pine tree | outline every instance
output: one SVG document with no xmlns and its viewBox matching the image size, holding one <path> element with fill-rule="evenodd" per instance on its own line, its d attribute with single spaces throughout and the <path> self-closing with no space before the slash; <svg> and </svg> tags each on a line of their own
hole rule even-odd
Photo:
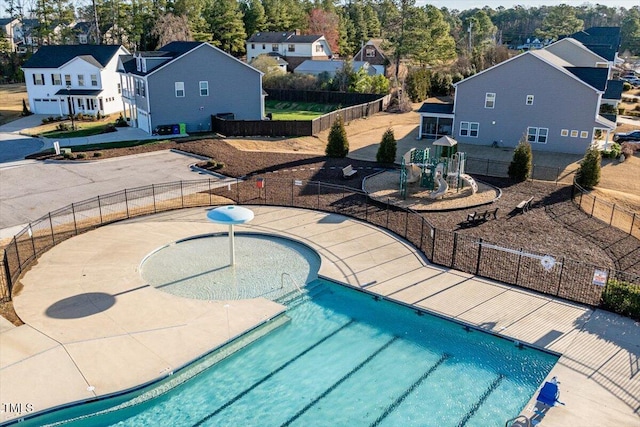
<svg viewBox="0 0 640 427">
<path fill-rule="evenodd" d="M 333 124 L 331 128 L 326 149 L 326 156 L 334 158 L 342 158 L 346 157 L 349 151 L 349 146 L 345 129 L 342 117 L 339 115 Z"/>
<path fill-rule="evenodd" d="M 590 189 L 596 186 L 600 182 L 601 168 L 601 152 L 595 147 L 590 147 L 582 160 L 576 174 L 576 182 L 584 188 Z"/>
<path fill-rule="evenodd" d="M 380 145 L 377 152 L 376 159 L 379 163 L 394 163 L 396 158 L 397 146 L 393 130 L 390 128 L 388 128 L 383 135 Z"/>
<path fill-rule="evenodd" d="M 532 168 L 532 155 L 531 146 L 527 140 L 526 134 L 525 136 L 524 134 L 515 150 L 512 161 L 509 166 L 508 171 L 509 177 L 519 182 L 525 181 L 530 175 Z"/>
<path fill-rule="evenodd" d="M 242 55 L 245 51 L 245 41 L 247 37 L 245 31 L 239 6 L 235 0 L 217 0 L 210 5 L 206 11 L 207 20 L 212 34 L 213 43 L 221 49 L 230 54 L 236 56 Z"/>
</svg>

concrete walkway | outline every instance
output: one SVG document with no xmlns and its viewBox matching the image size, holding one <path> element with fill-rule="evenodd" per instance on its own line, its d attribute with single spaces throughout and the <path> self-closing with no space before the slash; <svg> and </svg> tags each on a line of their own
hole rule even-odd
<svg viewBox="0 0 640 427">
<path fill-rule="evenodd" d="M 264 299 L 207 302 L 179 298 L 146 286 L 138 272 L 142 258 L 158 247 L 181 238 L 225 229 L 207 222 L 204 208 L 193 208 L 111 224 L 68 240 L 44 254 L 22 279 L 23 288 L 13 297 L 16 311 L 27 325 L 0 329 L 0 401 L 30 403 L 35 411 L 109 394 L 163 377 L 214 347 L 280 313 L 285 307 Z M 257 217 L 249 224 L 236 229 L 281 235 L 301 241 L 313 247 L 321 256 L 320 275 L 465 322 L 487 330 L 563 354 L 549 376 L 558 376 L 565 406 L 553 408 L 545 415 L 542 426 L 631 426 L 640 424 L 640 325 L 622 317 L 479 278 L 452 270 L 432 266 L 409 244 L 376 227 L 338 215 L 290 208 L 252 207 Z M 21 414 L 5 411 L 1 420 L 16 419 Z M 532 401 L 522 414 L 532 417 Z M 496 420 L 496 425 L 504 425 L 505 420 Z"/>
</svg>

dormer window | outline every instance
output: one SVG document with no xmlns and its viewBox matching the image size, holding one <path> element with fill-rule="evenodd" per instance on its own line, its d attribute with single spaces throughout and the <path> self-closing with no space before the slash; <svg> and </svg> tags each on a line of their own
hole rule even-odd
<svg viewBox="0 0 640 427">
<path fill-rule="evenodd" d="M 136 57 L 136 71 L 140 72 L 141 70 L 141 62 L 142 62 L 140 57 Z"/>
<path fill-rule="evenodd" d="M 82 34 L 78 36 L 79 38 L 79 43 L 82 44 L 87 44 L 87 35 Z"/>
<path fill-rule="evenodd" d="M 320 53 L 324 52 L 324 46 L 321 44 L 316 44 L 315 48 L 315 52 Z"/>
<path fill-rule="evenodd" d="M 368 49 L 365 49 L 367 59 L 368 58 L 376 57 L 375 56 L 375 49 L 371 48 L 366 48 Z"/>
</svg>

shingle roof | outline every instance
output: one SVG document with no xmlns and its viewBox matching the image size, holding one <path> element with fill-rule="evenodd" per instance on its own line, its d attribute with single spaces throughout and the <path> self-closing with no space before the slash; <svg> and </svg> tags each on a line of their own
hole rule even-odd
<svg viewBox="0 0 640 427">
<path fill-rule="evenodd" d="M 190 42 L 176 41 L 161 47 L 155 51 L 145 51 L 137 52 L 138 55 L 147 58 L 167 58 L 168 60 L 161 64 L 157 64 L 152 68 L 148 68 L 146 72 L 138 71 L 134 55 L 120 55 L 120 59 L 123 65 L 125 72 L 141 76 L 146 75 L 154 71 L 157 67 L 182 55 L 206 43 L 204 42 Z"/>
<path fill-rule="evenodd" d="M 13 21 L 16 18 L 0 18 L 0 25 L 6 25 Z"/>
<path fill-rule="evenodd" d="M 621 40 L 621 33 L 619 27 L 593 27 L 577 32 L 569 36 L 581 42 L 588 48 L 604 58 L 610 61 L 614 60 L 619 48 Z"/>
<path fill-rule="evenodd" d="M 282 43 L 286 42 L 291 43 L 312 43 L 324 36 L 320 35 L 299 35 L 294 32 L 258 32 L 250 37 L 247 41 L 254 43 Z"/>
<path fill-rule="evenodd" d="M 595 88 L 600 91 L 604 91 L 606 89 L 608 74 L 608 68 L 582 67 L 566 67 L 567 70 L 589 85 Z"/>
<path fill-rule="evenodd" d="M 608 80 L 607 85 L 605 92 L 602 97 L 604 99 L 608 99 L 619 100 L 622 98 L 623 86 L 624 82 L 620 80 Z"/>
<path fill-rule="evenodd" d="M 298 73 L 315 73 L 328 72 L 333 73 L 343 68 L 345 63 L 343 60 L 304 60 L 294 71 Z M 357 71 L 364 67 L 366 69 L 370 65 L 365 61 L 352 61 L 352 66 L 355 71 Z M 375 70 L 373 70 L 374 74 Z"/>
<path fill-rule="evenodd" d="M 454 104 L 442 103 L 433 103 L 425 102 L 418 111 L 420 113 L 444 114 L 453 114 Z"/>
<path fill-rule="evenodd" d="M 38 50 L 23 66 L 23 68 L 58 68 L 76 57 L 82 56 L 85 60 L 90 56 L 94 65 L 102 67 L 106 66 L 113 57 L 120 49 L 121 45 L 52 45 L 50 46 L 41 46 Z"/>
</svg>

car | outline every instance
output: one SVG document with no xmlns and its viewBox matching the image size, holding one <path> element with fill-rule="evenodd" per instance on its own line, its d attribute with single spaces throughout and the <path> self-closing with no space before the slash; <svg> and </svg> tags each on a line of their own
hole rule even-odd
<svg viewBox="0 0 640 427">
<path fill-rule="evenodd" d="M 640 141 L 640 130 L 636 130 L 631 132 L 623 133 L 618 133 L 614 134 L 613 140 L 616 142 L 635 141 Z"/>
</svg>

